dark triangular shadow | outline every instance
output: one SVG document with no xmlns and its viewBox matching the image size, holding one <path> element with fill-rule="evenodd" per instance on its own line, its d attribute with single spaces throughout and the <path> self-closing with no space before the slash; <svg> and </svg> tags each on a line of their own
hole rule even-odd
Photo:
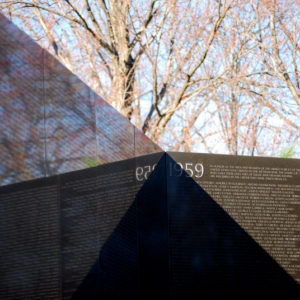
<svg viewBox="0 0 300 300">
<path fill-rule="evenodd" d="M 181 177 L 168 176 L 167 186 L 169 218 L 169 237 L 171 284 L 171 299 L 255 299 L 300 299 L 300 288 L 296 281 L 223 209 L 191 178 L 183 171 Z M 177 163 L 167 154 L 167 166 Z"/>
<path fill-rule="evenodd" d="M 300 288 L 296 281 L 208 194 L 191 178 L 183 171 L 180 177 L 171 176 L 168 172 L 170 165 L 177 163 L 166 153 L 160 160 L 155 169 L 138 192 L 135 200 L 101 250 L 98 259 L 74 295 L 72 299 L 153 299 L 158 297 L 165 299 L 231 299 L 300 299 Z"/>
</svg>

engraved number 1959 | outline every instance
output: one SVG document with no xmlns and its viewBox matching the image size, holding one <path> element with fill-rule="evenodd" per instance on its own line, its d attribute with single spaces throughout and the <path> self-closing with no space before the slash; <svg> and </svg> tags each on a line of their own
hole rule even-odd
<svg viewBox="0 0 300 300">
<path fill-rule="evenodd" d="M 176 163 L 170 164 L 170 176 L 174 176 L 178 177 L 182 176 L 184 170 L 185 172 L 185 176 L 187 177 L 191 177 L 195 176 L 197 178 L 201 178 L 204 174 L 204 167 L 202 163 L 194 163 L 188 162 L 184 163 L 178 162 Z"/>
</svg>

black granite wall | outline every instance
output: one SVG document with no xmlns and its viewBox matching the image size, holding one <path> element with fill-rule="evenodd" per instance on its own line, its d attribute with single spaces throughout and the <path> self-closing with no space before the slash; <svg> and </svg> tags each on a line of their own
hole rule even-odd
<svg viewBox="0 0 300 300">
<path fill-rule="evenodd" d="M 299 299 L 300 267 L 300 160 L 244 157 L 183 153 L 158 153 L 88 169 L 0 187 L 0 299 L 153 299 L 158 297 L 166 299 L 244 299 L 251 298 L 280 299 Z"/>
</svg>

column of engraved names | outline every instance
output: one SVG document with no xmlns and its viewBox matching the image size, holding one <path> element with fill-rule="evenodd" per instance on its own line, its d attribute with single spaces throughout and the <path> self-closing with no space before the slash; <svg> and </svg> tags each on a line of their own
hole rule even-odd
<svg viewBox="0 0 300 300">
<path fill-rule="evenodd" d="M 60 299 L 60 231 L 59 214 L 58 189 L 56 183 L 51 183 L 47 184 L 45 180 L 39 180 L 30 182 L 17 184 L 7 187 L 3 187 L 0 191 L 0 210 L 2 214 L 0 218 L 0 226 L 3 230 L 0 231 L 0 244 L 2 244 L 1 252 L 0 299 Z"/>
<path fill-rule="evenodd" d="M 272 255 L 300 284 L 300 187 L 299 180 L 300 168 L 284 168 L 276 167 L 276 161 L 274 167 L 265 167 L 252 165 L 248 166 L 229 165 L 213 164 L 209 165 L 209 176 L 204 180 L 198 182 L 270 255 Z"/>
<path fill-rule="evenodd" d="M 65 275 L 63 279 L 63 299 L 69 299 L 81 282 L 97 259 L 102 246 L 118 224 L 130 205 L 133 201 L 136 190 L 134 179 L 134 171 L 132 167 L 121 165 L 121 168 L 117 163 L 113 163 L 77 173 L 73 175 L 68 175 L 63 179 L 61 188 L 63 224 L 62 230 L 63 234 L 63 274 Z"/>
</svg>

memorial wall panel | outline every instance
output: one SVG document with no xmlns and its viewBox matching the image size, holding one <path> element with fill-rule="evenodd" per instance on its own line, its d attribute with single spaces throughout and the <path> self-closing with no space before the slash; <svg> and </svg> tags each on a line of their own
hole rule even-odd
<svg viewBox="0 0 300 300">
<path fill-rule="evenodd" d="M 119 223 L 121 219 L 134 201 L 136 191 L 136 187 L 134 179 L 134 160 L 128 160 L 118 163 L 113 163 L 88 170 L 74 172 L 62 177 L 61 182 L 62 216 L 63 214 L 62 231 L 63 271 L 63 299 L 70 299 L 70 296 L 74 293 L 99 257 L 99 252 L 102 247 Z M 135 220 L 132 228 L 136 231 Z"/>
<path fill-rule="evenodd" d="M 103 172 L 98 180 L 98 187 L 97 191 L 98 198 L 103 199 L 100 203 L 98 217 L 101 222 L 99 224 L 100 236 L 105 237 L 101 242 L 101 248 L 98 258 L 90 269 L 84 280 L 74 294 L 73 299 L 137 299 L 141 299 L 139 285 L 141 274 L 141 262 L 140 264 L 141 247 L 140 243 L 141 239 L 139 225 L 139 201 L 136 196 L 150 175 L 151 171 L 148 167 L 158 164 L 164 153 L 157 153 L 151 155 L 143 156 L 121 162 L 113 163 L 107 165 L 101 166 Z"/>
<path fill-rule="evenodd" d="M 195 295 L 202 293 L 210 299 L 241 299 L 246 290 L 254 297 L 272 295 L 272 299 L 295 299 L 299 297 L 300 265 L 300 160 L 284 159 L 184 153 L 170 153 L 170 159 L 168 163 L 168 192 L 171 263 L 173 283 L 172 292 L 175 299 L 196 299 Z M 263 285 L 263 292 L 260 291 Z"/>
<path fill-rule="evenodd" d="M 147 168 L 140 179 L 136 180 L 136 169 L 148 164 L 155 165 L 163 153 L 158 153 L 148 156 L 107 164 L 92 168 L 20 183 L 8 185 L 0 188 L 0 246 L 1 267 L 0 280 L 0 298 L 11 299 L 72 299 L 86 299 L 87 294 L 93 292 L 93 297 L 123 297 L 123 299 L 139 299 L 139 291 L 136 287 L 139 272 L 138 257 L 137 209 L 135 200 L 136 194 L 151 173 Z M 95 285 L 95 289 L 91 289 L 91 285 Z"/>
</svg>

